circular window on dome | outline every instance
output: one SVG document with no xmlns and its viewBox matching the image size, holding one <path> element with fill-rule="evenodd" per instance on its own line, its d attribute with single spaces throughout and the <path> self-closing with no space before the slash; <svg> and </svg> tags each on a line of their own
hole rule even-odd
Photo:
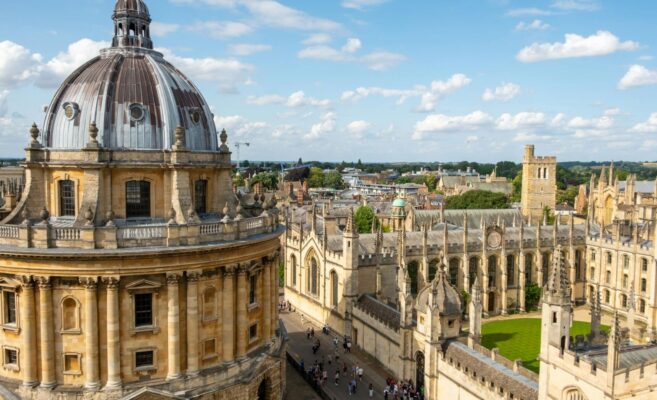
<svg viewBox="0 0 657 400">
<path fill-rule="evenodd" d="M 68 120 L 72 120 L 76 118 L 79 112 L 79 106 L 75 103 L 71 102 L 67 102 L 63 104 L 64 113 L 65 115 Z"/>
<path fill-rule="evenodd" d="M 146 112 L 144 106 L 140 104 L 134 104 L 130 105 L 129 110 L 131 120 L 136 122 L 141 121 L 144 119 Z"/>
<path fill-rule="evenodd" d="M 199 111 L 200 110 L 193 110 L 191 113 L 191 119 L 194 124 L 199 124 L 201 120 L 201 115 Z"/>
</svg>

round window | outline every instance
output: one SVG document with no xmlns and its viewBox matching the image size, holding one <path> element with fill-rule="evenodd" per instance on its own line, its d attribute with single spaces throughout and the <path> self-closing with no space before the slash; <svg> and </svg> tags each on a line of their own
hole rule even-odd
<svg viewBox="0 0 657 400">
<path fill-rule="evenodd" d="M 64 113 L 67 119 L 71 120 L 75 118 L 78 114 L 79 109 L 77 104 L 75 103 L 68 102 L 63 105 Z"/>
<path fill-rule="evenodd" d="M 132 104 L 129 109 L 130 113 L 131 120 L 136 121 L 140 121 L 144 119 L 145 115 L 145 111 L 143 106 L 139 104 Z"/>
<path fill-rule="evenodd" d="M 198 110 L 194 110 L 191 115 L 192 122 L 195 124 L 199 124 L 201 119 L 201 116 L 199 111 Z"/>
</svg>

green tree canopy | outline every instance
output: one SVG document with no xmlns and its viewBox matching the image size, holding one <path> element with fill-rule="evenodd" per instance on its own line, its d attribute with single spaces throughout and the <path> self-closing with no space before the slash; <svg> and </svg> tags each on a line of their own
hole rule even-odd
<svg viewBox="0 0 657 400">
<path fill-rule="evenodd" d="M 263 172 L 254 176 L 250 183 L 252 187 L 257 183 L 262 183 L 265 188 L 269 190 L 276 190 L 278 187 L 278 174 L 275 172 Z"/>
<path fill-rule="evenodd" d="M 344 188 L 345 186 L 342 176 L 338 171 L 331 171 L 324 175 L 323 187 L 330 188 L 338 190 Z"/>
<path fill-rule="evenodd" d="M 324 179 L 325 175 L 322 169 L 317 167 L 313 167 L 310 169 L 310 173 L 308 179 L 308 186 L 312 188 L 319 188 L 323 187 L 324 183 Z"/>
<path fill-rule="evenodd" d="M 561 204 L 565 202 L 566 203 L 572 206 L 579 192 L 579 188 L 576 186 L 570 186 L 563 190 L 558 190 L 557 195 L 557 203 Z"/>
<path fill-rule="evenodd" d="M 521 201 L 522 191 L 522 170 L 520 170 L 512 181 L 512 186 L 513 188 L 512 193 L 511 200 L 515 202 L 519 202 Z"/>
<path fill-rule="evenodd" d="M 354 221 L 357 227 L 359 233 L 368 233 L 372 231 L 372 226 L 375 220 L 375 214 L 372 208 L 368 206 L 360 206 L 356 211 L 354 215 Z"/>
<path fill-rule="evenodd" d="M 472 190 L 460 195 L 448 197 L 446 200 L 446 209 L 502 209 L 509 208 L 509 199 L 502 193 L 495 193 L 490 191 L 478 190 Z"/>
</svg>

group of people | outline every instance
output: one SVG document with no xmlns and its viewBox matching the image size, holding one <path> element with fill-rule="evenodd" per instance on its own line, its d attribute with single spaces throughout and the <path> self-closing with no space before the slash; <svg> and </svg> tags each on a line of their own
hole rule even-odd
<svg viewBox="0 0 657 400">
<path fill-rule="evenodd" d="M 386 378 L 386 386 L 383 393 L 384 397 L 384 400 L 424 400 L 423 387 L 416 388 L 411 380 L 404 381 L 404 380 L 398 382 L 392 378 Z"/>
</svg>

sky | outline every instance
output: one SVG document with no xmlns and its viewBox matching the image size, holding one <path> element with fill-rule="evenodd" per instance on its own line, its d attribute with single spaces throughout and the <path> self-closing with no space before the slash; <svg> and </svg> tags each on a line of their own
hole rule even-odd
<svg viewBox="0 0 657 400">
<path fill-rule="evenodd" d="M 583 0 L 470 0 L 466 1 L 428 0 L 146 0 L 153 20 L 151 31 L 156 49 L 194 81 L 214 111 L 217 128 L 228 130 L 229 143 L 248 142 L 240 158 L 252 160 L 297 160 L 387 162 L 520 161 L 524 144 L 535 144 L 538 155 L 556 155 L 560 161 L 657 160 L 657 27 L 657 2 L 649 0 L 621 1 Z M 22 157 L 32 122 L 43 124 L 44 109 L 65 77 L 111 42 L 113 0 L 25 0 L 3 4 L 0 16 L 0 157 Z"/>
</svg>

